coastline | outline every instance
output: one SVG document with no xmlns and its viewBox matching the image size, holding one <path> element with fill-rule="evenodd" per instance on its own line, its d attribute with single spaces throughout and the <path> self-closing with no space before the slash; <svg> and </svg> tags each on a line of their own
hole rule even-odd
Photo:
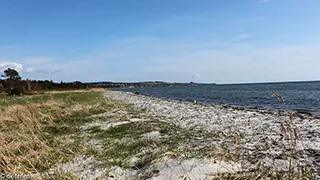
<svg viewBox="0 0 320 180">
<path fill-rule="evenodd" d="M 309 109 L 291 109 L 271 108 L 259 107 L 253 106 L 237 105 L 229 104 L 225 103 L 225 104 L 210 102 L 206 102 L 202 101 L 187 99 L 178 99 L 162 97 L 158 97 L 146 94 L 140 93 L 141 92 L 121 91 L 120 89 L 120 93 L 121 92 L 132 93 L 136 95 L 139 95 L 167 101 L 182 102 L 194 103 L 196 101 L 196 104 L 198 104 L 206 106 L 216 106 L 220 107 L 221 106 L 225 108 L 231 108 L 239 110 L 244 110 L 261 111 L 264 113 L 269 113 L 273 114 L 276 112 L 279 114 L 284 114 L 288 112 L 293 112 L 298 116 L 307 116 L 311 118 L 313 118 L 320 119 L 320 112 L 316 113 Z M 108 90 L 112 91 L 114 90 L 110 89 Z M 119 90 L 115 90 L 118 91 L 119 91 Z"/>
<path fill-rule="evenodd" d="M 226 104 L 217 104 L 202 102 L 196 102 L 196 103 L 186 100 L 174 100 L 165 98 L 161 98 L 140 94 L 136 94 L 132 92 L 115 91 L 109 90 L 105 95 L 105 97 L 115 100 L 118 100 L 124 103 L 128 104 L 132 104 L 141 109 L 146 109 L 151 112 L 157 115 L 166 116 L 171 117 L 171 115 L 175 116 L 177 115 L 184 114 L 182 117 L 189 121 L 191 116 L 193 120 L 195 116 L 200 120 L 196 123 L 202 123 L 202 120 L 209 122 L 208 120 L 216 121 L 215 120 L 214 116 L 209 117 L 206 113 L 208 113 L 208 109 L 213 110 L 213 115 L 225 113 L 232 118 L 238 114 L 236 113 L 243 113 L 245 117 L 249 118 L 253 116 L 258 116 L 253 119 L 261 118 L 265 118 L 261 116 L 268 116 L 275 118 L 287 118 L 290 112 L 294 112 L 295 116 L 295 120 L 298 120 L 298 122 L 305 121 L 309 120 L 313 122 L 313 121 L 318 119 L 320 121 L 320 116 L 316 114 L 279 109 L 269 109 L 250 107 L 238 106 Z M 200 113 L 196 115 L 190 109 L 186 111 L 182 108 L 190 108 Z M 223 111 L 219 113 L 215 111 Z M 180 109 L 175 107 L 179 107 L 183 109 Z M 320 123 L 314 123 L 319 125 Z M 206 111 L 199 111 L 204 110 Z M 206 118 L 202 117 L 205 116 Z"/>
<path fill-rule="evenodd" d="M 45 94 L 29 97 L 23 97 L 24 101 L 13 99 L 12 106 L 8 106 L 5 111 L 18 107 L 32 100 L 33 104 L 29 104 L 28 111 L 23 110 L 24 116 L 38 112 L 37 108 L 45 108 L 47 114 L 42 118 L 51 117 L 50 125 L 46 124 L 39 130 L 33 128 L 31 123 L 25 123 L 20 131 L 24 133 L 16 141 L 17 145 L 10 147 L 12 152 L 26 141 L 21 137 L 28 137 L 29 133 L 22 130 L 38 131 L 40 135 L 50 135 L 48 140 L 55 139 L 60 145 L 49 144 L 51 149 L 60 153 L 60 158 L 52 159 L 51 154 L 41 156 L 51 160 L 52 164 L 43 163 L 44 169 L 32 169 L 28 171 L 22 167 L 19 172 L 29 174 L 34 178 L 71 179 L 147 179 L 151 180 L 184 179 L 203 179 L 207 180 L 230 179 L 320 179 L 320 122 L 316 117 L 305 114 L 297 114 L 293 115 L 287 111 L 254 109 L 224 105 L 217 105 L 175 100 L 162 99 L 126 92 L 117 91 L 93 92 L 86 92 L 62 92 L 50 94 Z M 13 164 L 20 164 L 19 159 L 26 154 L 8 156 Z M 11 137 L 16 128 L 8 129 L 10 133 L 2 132 L 4 137 Z M 12 173 L 17 172 L 14 166 L 8 166 L 6 173 Z M 16 118 L 15 113 L 7 113 L 9 118 Z M 30 118 L 33 122 L 39 122 L 37 118 Z M 54 114 L 65 114 L 64 118 Z M 71 150 L 69 154 L 64 153 L 67 149 Z M 34 144 L 33 138 L 27 141 Z M 11 144 L 10 140 L 2 144 Z"/>
<path fill-rule="evenodd" d="M 281 140 L 281 123 L 289 119 L 290 112 L 282 110 L 268 110 L 229 106 L 230 105 L 217 105 L 202 103 L 195 103 L 184 101 L 161 99 L 127 92 L 115 91 L 109 91 L 105 93 L 105 97 L 128 104 L 132 104 L 139 109 L 144 109 L 157 116 L 163 116 L 165 121 L 169 121 L 184 128 L 191 128 L 195 130 L 204 130 L 210 132 L 220 133 L 220 138 L 212 139 L 212 143 L 221 148 L 227 150 L 234 148 L 234 139 L 236 138 L 239 143 L 240 152 L 243 160 L 244 167 L 249 168 L 259 164 L 271 165 L 278 162 L 279 169 L 284 169 L 288 162 L 283 155 L 284 147 L 288 146 L 287 141 Z M 314 169 L 320 173 L 320 121 L 318 116 L 301 113 L 296 113 L 292 119 L 299 131 L 299 135 L 296 143 L 297 161 L 297 166 L 307 166 Z"/>
<path fill-rule="evenodd" d="M 250 109 L 277 109 L 287 111 L 293 111 L 297 113 L 311 114 L 320 116 L 320 103 L 319 99 L 320 95 L 319 87 L 319 83 L 303 82 L 303 84 L 295 83 L 278 83 L 265 84 L 261 83 L 251 84 L 231 84 L 211 86 L 204 86 L 200 85 L 194 86 L 172 87 L 157 87 L 135 88 L 121 88 L 109 89 L 114 91 L 135 92 L 133 93 L 160 98 L 164 98 L 174 100 L 192 101 L 196 100 L 200 102 L 208 103 L 218 105 L 222 105 L 222 104 L 235 106 L 246 107 Z M 276 92 L 285 98 L 285 104 L 272 95 Z"/>
</svg>

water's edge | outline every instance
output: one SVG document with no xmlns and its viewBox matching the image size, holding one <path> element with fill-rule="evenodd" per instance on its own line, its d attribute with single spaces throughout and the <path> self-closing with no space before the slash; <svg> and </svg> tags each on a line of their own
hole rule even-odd
<svg viewBox="0 0 320 180">
<path fill-rule="evenodd" d="M 303 109 L 297 110 L 274 108 L 268 108 L 258 107 L 246 106 L 227 104 L 223 104 L 208 102 L 186 99 L 176 99 L 161 97 L 154 96 L 138 92 L 127 91 L 123 91 L 118 89 L 113 91 L 118 91 L 128 93 L 132 93 L 133 95 L 144 96 L 150 98 L 152 98 L 169 102 L 174 102 L 189 103 L 196 104 L 209 107 L 215 107 L 230 108 L 230 109 L 247 111 L 258 112 L 264 114 L 272 114 L 285 115 L 289 115 L 290 112 L 294 112 L 294 113 L 297 117 L 304 118 L 320 119 L 320 113 L 314 113 L 307 110 L 301 110 Z M 112 91 L 113 89 L 108 89 Z"/>
<path fill-rule="evenodd" d="M 155 98 L 168 101 L 185 102 L 189 102 L 203 105 L 208 106 L 221 106 L 227 108 L 231 108 L 239 110 L 241 110 L 262 111 L 272 113 L 276 112 L 282 114 L 288 112 L 293 112 L 296 114 L 304 115 L 320 119 L 320 112 L 314 112 L 308 109 L 296 109 L 276 108 L 270 108 L 255 106 L 235 105 L 234 104 L 222 103 L 209 102 L 198 100 L 189 99 L 185 99 L 173 98 L 156 96 L 149 94 L 144 93 L 142 92 L 134 91 L 133 92 L 131 88 L 122 88 L 120 89 L 116 88 L 112 88 L 108 90 L 126 92 L 130 92 L 136 95 L 141 95 L 143 96 Z"/>
<path fill-rule="evenodd" d="M 301 83 L 286 83 L 264 84 L 216 85 L 177 86 L 167 87 L 148 87 L 126 88 L 117 88 L 111 89 L 117 91 L 134 92 L 149 96 L 174 100 L 178 100 L 195 101 L 213 104 L 229 105 L 253 108 L 290 110 L 301 113 L 318 114 L 320 115 L 320 82 L 305 82 Z M 272 95 L 276 92 L 284 97 L 285 103 L 280 100 L 276 97 Z"/>
</svg>

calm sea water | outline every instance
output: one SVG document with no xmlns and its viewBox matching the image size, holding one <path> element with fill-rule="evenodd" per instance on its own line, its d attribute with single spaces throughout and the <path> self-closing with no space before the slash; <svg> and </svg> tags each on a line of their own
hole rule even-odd
<svg viewBox="0 0 320 180">
<path fill-rule="evenodd" d="M 169 98 L 167 99 L 194 101 L 195 100 L 208 103 L 219 104 L 228 104 L 238 106 L 242 106 L 267 109 L 279 109 L 292 110 L 302 112 L 309 112 L 315 114 L 320 114 L 320 82 L 292 82 L 288 83 L 272 83 L 250 84 L 215 85 L 182 86 L 160 87 L 130 88 L 118 88 L 113 90 L 133 92 L 139 92 L 145 95 L 162 98 Z M 283 96 L 286 101 L 286 105 L 271 94 L 277 92 Z"/>
</svg>

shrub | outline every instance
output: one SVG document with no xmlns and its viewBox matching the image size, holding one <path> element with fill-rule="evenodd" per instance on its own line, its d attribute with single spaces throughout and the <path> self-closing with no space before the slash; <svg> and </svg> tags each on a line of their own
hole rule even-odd
<svg viewBox="0 0 320 180">
<path fill-rule="evenodd" d="M 14 95 L 18 95 L 19 96 L 23 94 L 24 92 L 23 88 L 18 86 L 14 87 L 11 88 L 11 89 L 7 91 L 8 94 L 13 96 Z"/>
</svg>

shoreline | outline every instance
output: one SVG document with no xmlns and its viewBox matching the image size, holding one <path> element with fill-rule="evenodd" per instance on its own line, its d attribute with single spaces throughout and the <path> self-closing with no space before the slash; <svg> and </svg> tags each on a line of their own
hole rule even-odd
<svg viewBox="0 0 320 180">
<path fill-rule="evenodd" d="M 254 166 L 256 163 L 271 164 L 276 161 L 280 163 L 281 169 L 288 161 L 284 156 L 283 147 L 287 147 L 288 143 L 284 140 L 280 140 L 282 136 L 281 124 L 289 119 L 290 115 L 290 111 L 278 110 L 272 110 L 257 109 L 242 107 L 237 107 L 230 105 L 218 105 L 202 103 L 194 103 L 186 101 L 171 100 L 135 94 L 131 92 L 111 91 L 105 92 L 105 97 L 128 104 L 132 104 L 139 109 L 144 109 L 150 113 L 159 116 L 163 116 L 165 120 L 184 128 L 190 128 L 196 130 L 205 130 L 209 132 L 222 133 L 222 137 L 212 140 L 212 143 L 226 150 L 234 148 L 234 138 L 239 139 L 239 146 L 241 150 L 241 154 L 244 158 L 243 162 L 246 167 Z M 297 163 L 301 166 L 307 166 L 314 169 L 320 173 L 320 125 L 319 116 L 300 113 L 296 113 L 292 120 L 299 131 L 299 135 L 296 143 Z"/>
<path fill-rule="evenodd" d="M 53 138 L 60 142 L 60 146 L 53 145 L 49 146 L 61 153 L 65 152 L 64 147 L 72 148 L 73 154 L 60 154 L 66 160 L 62 163 L 57 159 L 53 159 L 53 165 L 44 164 L 48 169 L 40 173 L 60 179 L 68 177 L 91 179 L 143 179 L 156 180 L 177 179 L 280 179 L 320 179 L 320 120 L 305 114 L 292 115 L 289 111 L 253 109 L 228 105 L 216 105 L 205 103 L 196 103 L 185 101 L 162 99 L 126 92 L 116 91 L 78 93 L 52 94 L 46 94 L 33 97 L 33 108 L 27 108 L 31 112 L 38 112 L 35 108 L 46 107 L 48 115 L 54 119 L 53 125 L 45 124 L 39 132 L 51 133 Z M 55 117 L 51 109 L 57 107 L 60 113 L 69 112 L 65 117 Z M 19 107 L 29 101 L 19 101 L 9 108 Z M 17 156 L 10 159 L 15 163 L 19 163 Z M 5 172 L 11 173 L 15 170 L 13 166 Z M 39 178 L 39 174 L 30 173 Z M 37 123 L 38 119 L 30 118 Z M 12 112 L 12 118 L 17 117 Z M 31 138 L 29 143 L 35 143 Z M 54 131 L 47 131 L 54 127 Z M 24 100 L 30 100 L 29 96 Z M 22 141 L 16 140 L 20 143 L 25 143 Z M 50 159 L 52 156 L 44 156 Z M 24 113 L 26 115 L 35 113 Z M 11 137 L 10 133 L 5 135 Z"/>
<path fill-rule="evenodd" d="M 118 90 L 114 90 L 112 88 L 107 90 L 116 91 L 132 93 L 136 95 L 140 95 L 164 100 L 172 101 L 185 102 L 189 102 L 194 103 L 192 102 L 197 101 L 198 104 L 210 105 L 217 106 L 221 106 L 232 107 L 237 109 L 258 110 L 274 111 L 289 112 L 293 112 L 297 114 L 302 114 L 312 116 L 315 118 L 316 118 L 320 119 L 320 112 L 319 110 L 292 108 L 294 109 L 286 108 L 275 108 L 259 106 L 242 105 L 238 105 L 225 103 L 220 103 L 214 102 L 204 101 L 193 99 L 183 99 L 175 98 L 163 97 L 159 97 L 147 94 L 141 93 L 143 92 L 126 91 Z"/>
<path fill-rule="evenodd" d="M 231 108 L 239 110 L 243 110 L 260 111 L 258 112 L 262 111 L 265 113 L 269 113 L 278 112 L 279 114 L 284 113 L 293 112 L 296 114 L 301 116 L 302 115 L 309 116 L 313 118 L 320 119 L 320 113 L 318 114 L 315 113 L 310 110 L 306 109 L 295 109 L 289 110 L 291 109 L 270 108 L 268 108 L 249 106 L 236 105 L 228 104 L 222 104 L 211 102 L 196 101 L 195 105 L 196 104 L 208 106 L 221 106 L 225 108 Z M 162 98 L 149 95 L 146 95 L 141 93 L 140 95 L 148 97 L 151 97 L 163 100 L 181 102 L 185 102 L 194 103 L 194 101 L 190 100 L 176 99 Z"/>
<path fill-rule="evenodd" d="M 243 106 L 239 105 L 225 104 L 214 103 L 208 102 L 198 101 L 197 100 L 195 104 L 194 101 L 190 100 L 176 99 L 171 99 L 167 98 L 157 97 L 150 95 L 146 95 L 142 93 L 136 94 L 135 92 L 119 91 L 120 90 L 113 91 L 112 89 L 108 89 L 110 93 L 111 92 L 119 92 L 123 93 L 132 97 L 134 96 L 139 97 L 139 96 L 143 98 L 143 99 L 152 100 L 157 100 L 166 102 L 181 103 L 191 105 L 196 105 L 203 106 L 207 107 L 232 109 L 242 111 L 253 111 L 258 113 L 273 114 L 273 115 L 288 116 L 290 112 L 292 112 L 298 117 L 302 118 L 319 119 L 320 121 L 320 114 L 315 114 L 310 112 L 310 110 L 305 109 L 301 109 L 301 111 L 297 110 L 283 109 L 268 108 L 258 107 Z M 115 100 L 120 100 L 120 101 L 124 100 L 117 95 L 116 96 Z M 125 100 L 129 100 L 126 97 Z M 129 101 L 125 101 L 126 104 Z M 133 103 L 134 104 L 132 100 L 131 103 Z"/>
</svg>

